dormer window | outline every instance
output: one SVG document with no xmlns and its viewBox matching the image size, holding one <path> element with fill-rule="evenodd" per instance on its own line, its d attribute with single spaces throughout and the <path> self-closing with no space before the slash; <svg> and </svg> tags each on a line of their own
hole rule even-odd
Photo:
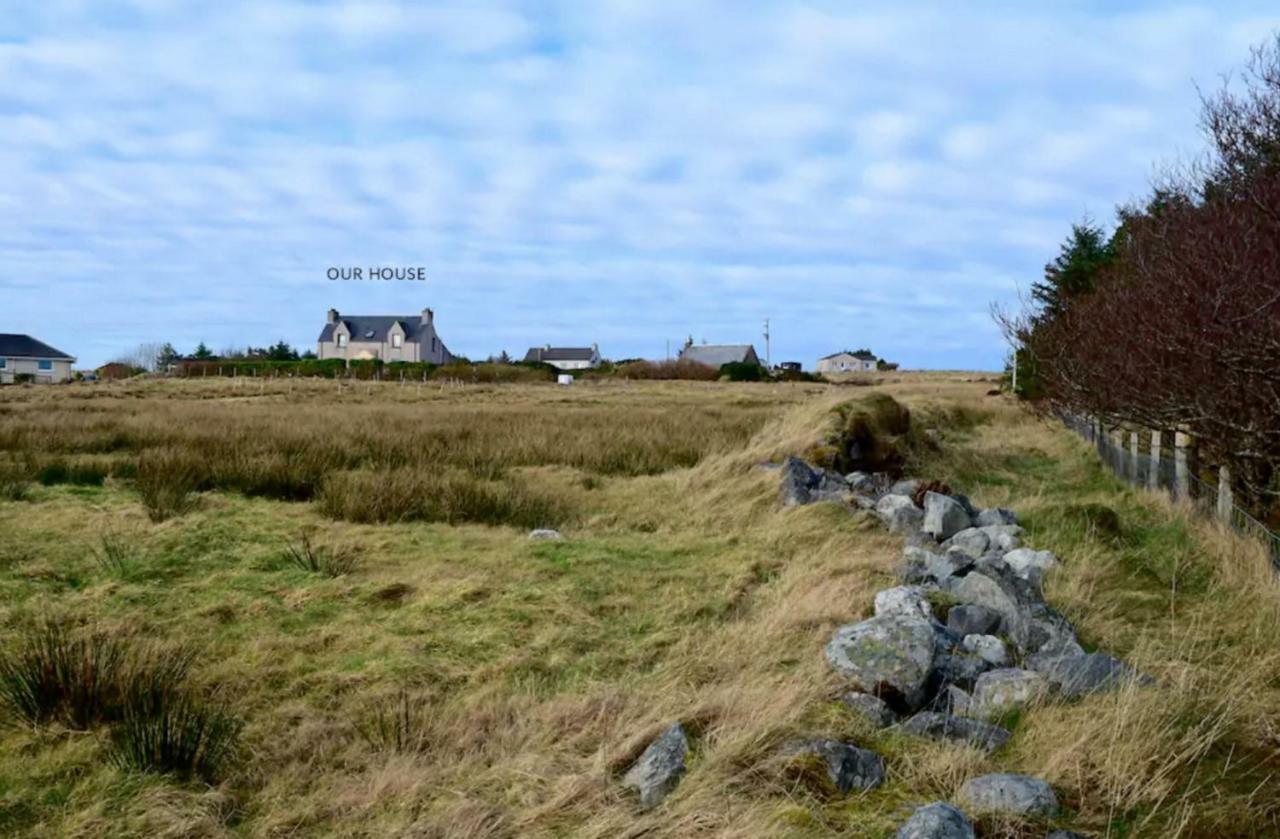
<svg viewBox="0 0 1280 839">
<path fill-rule="evenodd" d="M 393 348 L 398 348 L 402 347 L 403 340 L 403 336 L 399 334 L 393 334 L 391 337 L 391 344 Z"/>
<path fill-rule="evenodd" d="M 347 337 L 344 333 L 339 333 L 336 337 L 336 343 L 337 347 L 342 348 L 347 347 Z"/>
</svg>

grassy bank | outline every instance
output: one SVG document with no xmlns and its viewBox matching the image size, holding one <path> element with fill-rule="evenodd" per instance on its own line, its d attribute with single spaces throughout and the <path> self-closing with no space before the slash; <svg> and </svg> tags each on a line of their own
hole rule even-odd
<svg viewBox="0 0 1280 839">
<path fill-rule="evenodd" d="M 885 836 L 916 803 L 947 796 L 977 771 L 1029 771 L 1052 781 L 1068 806 L 1062 825 L 1114 836 L 1248 836 L 1276 830 L 1279 592 L 1260 551 L 1106 477 L 1080 441 L 984 394 L 990 383 L 940 375 L 881 387 L 913 408 L 918 423 L 940 416 L 941 447 L 912 455 L 921 476 L 944 478 L 983 505 L 1012 504 L 1025 518 L 1032 542 L 1064 557 L 1047 594 L 1075 622 L 1083 641 L 1127 657 L 1159 679 L 1158 687 L 1025 711 L 1009 747 L 994 755 L 870 730 L 833 700 L 840 688 L 819 654 L 834 627 L 870 614 L 873 592 L 892 583 L 901 545 L 876 525 L 831 505 L 777 508 L 777 476 L 757 464 L 814 448 L 835 406 L 865 391 L 853 388 L 662 383 L 434 390 L 364 385 L 330 405 L 328 384 L 293 409 L 300 392 L 172 382 L 81 399 L 74 388 L 0 392 L 0 436 L 9 452 L 126 462 L 154 446 L 218 458 L 239 456 L 213 442 L 216 432 L 232 435 L 264 462 L 325 410 L 343 411 L 329 443 L 348 458 L 334 474 L 365 475 L 382 468 L 454 469 L 480 482 L 529 487 L 570 511 L 562 542 L 529 542 L 525 523 L 332 514 L 318 483 L 315 501 L 299 504 L 216 486 L 196 492 L 191 508 L 153 522 L 128 473 L 95 482 L 32 482 L 23 501 L 0 501 L 0 638 L 7 646 L 50 617 L 135 644 L 194 649 L 184 689 L 242 722 L 235 758 L 211 781 L 146 772 L 112 759 L 111 728 L 15 725 L 0 731 L 0 832 L 17 835 L 814 836 Z M 834 799 L 781 770 L 776 747 L 797 733 L 844 737 L 885 754 L 890 781 L 869 795 Z M 658 729 L 677 717 L 696 735 L 688 776 L 660 809 L 641 814 L 616 777 Z M 331 574 L 291 558 L 305 533 L 311 549 L 352 559 Z M 424 454 L 415 435 L 445 427 L 456 440 Z M 123 428 L 125 445 L 111 451 L 84 451 Z M 377 485 L 351 485 L 349 503 L 377 497 Z M 1093 504 L 1114 511 L 1120 527 L 1107 530 Z M 393 450 L 411 463 L 376 460 Z"/>
</svg>

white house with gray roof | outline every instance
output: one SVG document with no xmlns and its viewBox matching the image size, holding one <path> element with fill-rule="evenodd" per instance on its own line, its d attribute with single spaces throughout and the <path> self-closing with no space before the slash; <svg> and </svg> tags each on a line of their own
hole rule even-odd
<svg viewBox="0 0 1280 839">
<path fill-rule="evenodd" d="M 385 362 L 426 362 L 439 365 L 448 363 L 454 358 L 436 332 L 433 311 L 428 307 L 419 315 L 409 316 L 365 315 L 342 315 L 335 309 L 329 309 L 326 323 L 319 336 L 317 354 L 320 359 L 372 360 L 379 359 Z"/>
<path fill-rule="evenodd" d="M 25 334 L 0 334 L 0 384 L 10 384 L 21 379 L 43 384 L 64 382 L 72 378 L 72 368 L 75 358 Z"/>
<path fill-rule="evenodd" d="M 597 345 L 593 344 L 589 347 L 578 348 L 568 347 L 553 347 L 549 344 L 543 347 L 530 348 L 523 359 L 523 363 L 545 363 L 562 370 L 574 370 L 593 369 L 599 366 L 601 360 Z"/>
<path fill-rule="evenodd" d="M 868 350 L 859 350 L 855 352 L 843 351 L 819 358 L 815 366 L 816 371 L 821 374 L 827 374 L 853 372 L 869 372 L 878 370 L 878 358 Z"/>
</svg>

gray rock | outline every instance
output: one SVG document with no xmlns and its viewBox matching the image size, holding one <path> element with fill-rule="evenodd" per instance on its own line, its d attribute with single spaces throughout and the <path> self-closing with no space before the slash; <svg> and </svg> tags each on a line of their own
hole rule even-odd
<svg viewBox="0 0 1280 839">
<path fill-rule="evenodd" d="M 909 545 L 904 550 L 904 568 L 903 575 L 904 581 L 917 583 L 928 582 L 942 583 L 949 578 L 963 573 L 973 566 L 973 558 L 957 551 L 948 551 L 944 554 L 940 554 L 925 547 Z"/>
<path fill-rule="evenodd" d="M 904 615 L 886 615 L 838 628 L 824 650 L 827 660 L 835 670 L 848 679 L 852 688 L 879 696 L 893 707 L 911 710 L 918 709 L 926 697 L 926 684 L 933 667 L 935 648 L 934 630 L 930 622 L 922 618 Z"/>
<path fill-rule="evenodd" d="M 983 606 L 1000 614 L 1010 629 L 1024 619 L 1026 608 L 1044 602 L 1038 587 L 1016 576 L 1007 566 L 989 556 L 975 564 L 965 576 L 947 579 L 945 589 L 962 604 Z"/>
<path fill-rule="evenodd" d="M 1012 736 L 1008 730 L 979 720 L 950 715 L 943 713 L 925 711 L 916 714 L 901 724 L 898 728 L 907 733 L 932 739 L 963 743 L 991 753 L 1004 746 Z"/>
<path fill-rule="evenodd" d="M 849 473 L 845 477 L 845 482 L 853 492 L 866 492 L 873 491 L 875 486 L 875 479 L 871 474 L 859 471 Z"/>
<path fill-rule="evenodd" d="M 1057 814 L 1059 807 L 1058 799 L 1051 786 L 1042 780 L 1023 775 L 1007 773 L 997 773 L 973 778 L 961 788 L 958 797 L 975 812 L 1014 816 L 1052 817 Z"/>
<path fill-rule="evenodd" d="M 1104 653 L 1097 652 L 1063 656 L 1043 655 L 1034 656 L 1027 662 L 1030 669 L 1042 675 L 1050 686 L 1060 695 L 1066 698 L 1076 698 L 1092 693 L 1115 689 L 1131 679 L 1149 683 L 1149 678 L 1140 675 L 1129 665 Z"/>
<path fill-rule="evenodd" d="M 623 786 L 639 793 L 641 805 L 646 808 L 653 807 L 675 788 L 685 771 L 685 760 L 689 747 L 688 739 L 680 722 L 675 722 L 651 743 L 624 776 L 622 782 Z"/>
<path fill-rule="evenodd" d="M 1069 622 L 1061 615 L 1044 603 L 1027 607 L 1020 620 L 1011 626 L 1009 635 L 1015 646 L 1023 656 L 1039 655 L 1046 656 L 1075 656 L 1085 654 Z"/>
<path fill-rule="evenodd" d="M 997 507 L 980 510 L 975 517 L 975 524 L 980 527 L 999 525 L 1017 525 L 1017 518 L 1013 511 L 1006 508 Z"/>
<path fill-rule="evenodd" d="M 1024 532 L 1022 527 L 1012 524 L 1006 525 L 985 525 L 980 528 L 988 537 L 993 549 L 1004 552 L 1018 548 L 1021 544 L 1021 537 Z"/>
<path fill-rule="evenodd" d="M 976 656 L 996 668 L 1005 668 L 1011 664 L 1011 658 L 1007 647 L 1003 641 L 993 635 L 983 634 L 971 634 L 965 636 L 962 641 L 961 646 L 964 651 Z"/>
<path fill-rule="evenodd" d="M 918 529 L 924 518 L 924 512 L 914 504 L 910 497 L 891 493 L 881 497 L 877 502 L 876 513 L 887 526 L 891 532 L 905 532 Z"/>
<path fill-rule="evenodd" d="M 849 489 L 844 477 L 829 471 L 812 467 L 800 459 L 793 456 L 786 459 L 781 469 L 780 501 L 785 506 L 796 506 L 822 501 L 842 501 Z"/>
<path fill-rule="evenodd" d="M 992 669 L 992 665 L 977 656 L 955 651 L 948 651 L 935 654 L 935 668 L 929 683 L 934 690 L 941 690 L 944 685 L 954 685 L 970 690 L 974 688 L 979 677 L 983 674 Z"/>
<path fill-rule="evenodd" d="M 895 615 L 909 615 L 928 619 L 932 619 L 932 609 L 925 595 L 925 590 L 918 586 L 899 586 L 878 592 L 874 600 L 874 612 L 876 616 Z"/>
<path fill-rule="evenodd" d="M 912 497 L 919 485 L 919 480 L 915 479 L 903 479 L 892 484 L 888 491 L 890 494 L 901 495 Z"/>
<path fill-rule="evenodd" d="M 998 631 L 1001 623 L 1001 614 L 996 611 L 985 606 L 975 604 L 955 605 L 949 611 L 947 617 L 947 627 L 961 637 L 969 635 L 989 635 Z"/>
<path fill-rule="evenodd" d="M 1039 584 L 1046 572 L 1058 566 L 1060 561 L 1052 551 L 1039 551 L 1028 548 L 1019 548 L 1006 552 L 1003 557 L 1006 564 L 1019 576 L 1035 583 Z"/>
<path fill-rule="evenodd" d="M 559 540 L 563 538 L 559 531 L 552 529 L 534 529 L 528 534 L 528 538 L 535 541 L 550 540 Z"/>
<path fill-rule="evenodd" d="M 852 711 L 866 720 L 875 727 L 882 728 L 896 723 L 897 717 L 884 701 L 874 695 L 853 691 L 842 694 L 841 702 Z"/>
<path fill-rule="evenodd" d="M 988 552 L 991 545 L 990 537 L 982 529 L 970 527 L 958 532 L 944 543 L 944 547 L 961 552 L 974 559 L 978 559 Z"/>
<path fill-rule="evenodd" d="M 874 752 L 832 739 L 815 739 L 793 742 L 784 747 L 784 754 L 793 757 L 811 756 L 820 759 L 825 765 L 828 780 L 843 794 L 853 790 L 868 791 L 881 785 L 886 777 L 883 759 Z"/>
<path fill-rule="evenodd" d="M 896 834 L 896 839 L 975 839 L 975 833 L 971 823 L 963 813 L 952 805 L 942 802 L 934 802 L 917 809 L 906 822 L 901 825 Z"/>
<path fill-rule="evenodd" d="M 971 703 L 971 697 L 969 693 L 955 684 L 947 684 L 934 699 L 930 706 L 937 711 L 952 716 L 962 716 L 967 714 Z"/>
<path fill-rule="evenodd" d="M 970 527 L 971 519 L 964 506 L 951 497 L 933 492 L 926 492 L 924 500 L 924 522 L 921 529 L 940 541 L 948 539 L 960 531 Z"/>
<path fill-rule="evenodd" d="M 1015 668 L 1000 668 L 983 673 L 976 680 L 969 712 L 976 717 L 988 717 L 1005 711 L 1023 707 L 1044 696 L 1047 684 L 1043 676 L 1032 671 Z"/>
</svg>

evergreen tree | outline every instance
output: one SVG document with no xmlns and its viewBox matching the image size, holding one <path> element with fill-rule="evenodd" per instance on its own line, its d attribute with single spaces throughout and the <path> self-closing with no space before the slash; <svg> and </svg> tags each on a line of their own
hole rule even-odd
<svg viewBox="0 0 1280 839">
<path fill-rule="evenodd" d="M 192 357 L 198 360 L 212 360 L 215 356 L 202 340 L 195 350 Z"/>
<path fill-rule="evenodd" d="M 1061 315 L 1072 299 L 1093 291 L 1100 271 L 1113 260 L 1114 251 L 1103 230 L 1087 219 L 1073 226 L 1071 234 L 1063 244 L 1057 259 L 1045 266 L 1043 280 L 1032 283 L 1031 297 L 1039 309 L 1035 319 L 1039 322 L 1052 321 Z"/>
</svg>

